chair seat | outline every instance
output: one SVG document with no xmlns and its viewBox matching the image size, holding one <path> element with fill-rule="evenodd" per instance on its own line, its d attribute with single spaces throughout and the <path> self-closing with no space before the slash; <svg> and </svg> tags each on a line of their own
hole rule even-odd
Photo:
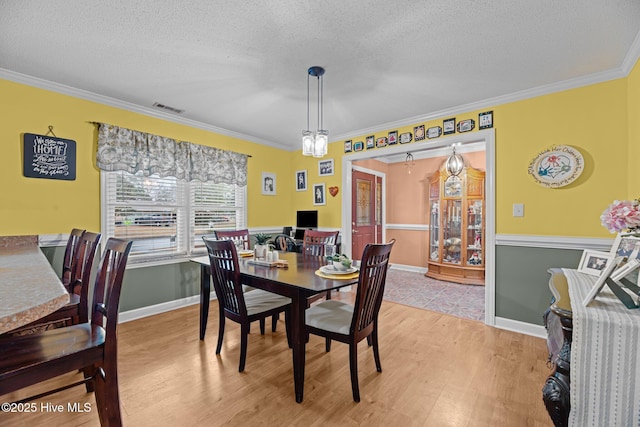
<svg viewBox="0 0 640 427">
<path fill-rule="evenodd" d="M 249 316 L 256 314 L 265 312 L 291 304 L 291 299 L 274 293 L 257 289 L 255 289 L 250 292 L 246 292 L 244 295 L 247 312 Z"/>
<path fill-rule="evenodd" d="M 352 323 L 354 308 L 353 306 L 336 300 L 327 300 L 312 306 L 306 310 L 306 325 L 344 335 L 349 335 L 351 323 Z"/>
<path fill-rule="evenodd" d="M 16 337 L 8 336 L 0 340 L 0 395 L 34 384 L 54 376 L 63 374 L 103 360 L 105 333 L 104 328 L 86 323 L 46 331 L 34 334 Z M 40 376 L 46 366 L 46 375 Z M 82 352 L 81 359 L 77 356 Z"/>
</svg>

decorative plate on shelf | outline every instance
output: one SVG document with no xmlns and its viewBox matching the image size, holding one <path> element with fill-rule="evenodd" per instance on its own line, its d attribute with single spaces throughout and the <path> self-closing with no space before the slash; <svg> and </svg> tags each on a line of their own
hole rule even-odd
<svg viewBox="0 0 640 427">
<path fill-rule="evenodd" d="M 571 146 L 561 145 L 559 146 L 554 146 L 538 154 L 529 164 L 528 173 L 531 174 L 536 182 L 541 185 L 550 188 L 558 188 L 568 185 L 577 179 L 582 173 L 584 166 L 584 159 L 580 152 Z"/>
</svg>

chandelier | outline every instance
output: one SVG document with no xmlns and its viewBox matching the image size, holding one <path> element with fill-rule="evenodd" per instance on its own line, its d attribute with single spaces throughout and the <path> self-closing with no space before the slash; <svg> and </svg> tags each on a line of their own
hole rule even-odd
<svg viewBox="0 0 640 427">
<path fill-rule="evenodd" d="M 328 142 L 328 131 L 322 129 L 323 125 L 323 76 L 325 72 L 324 68 L 317 66 L 313 66 L 308 69 L 307 94 L 307 127 L 302 133 L 302 154 L 306 156 L 321 157 L 327 154 Z M 310 111 L 310 85 L 309 81 L 311 76 L 316 77 L 318 81 L 317 94 L 317 129 L 311 132 L 309 123 Z"/>
<path fill-rule="evenodd" d="M 451 176 L 457 176 L 463 171 L 464 167 L 464 160 L 462 156 L 456 153 L 455 144 L 452 148 L 452 153 L 447 160 L 445 166 L 447 173 Z"/>
</svg>

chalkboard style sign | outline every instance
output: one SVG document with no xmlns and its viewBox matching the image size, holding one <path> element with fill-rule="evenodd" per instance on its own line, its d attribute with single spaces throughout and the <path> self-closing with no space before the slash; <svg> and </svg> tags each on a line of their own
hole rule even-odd
<svg viewBox="0 0 640 427">
<path fill-rule="evenodd" d="M 23 141 L 24 145 L 24 164 L 23 173 L 25 177 L 43 178 L 65 180 L 75 180 L 76 176 L 76 142 L 72 140 L 64 139 L 46 135 L 40 135 L 25 133 Z"/>
</svg>

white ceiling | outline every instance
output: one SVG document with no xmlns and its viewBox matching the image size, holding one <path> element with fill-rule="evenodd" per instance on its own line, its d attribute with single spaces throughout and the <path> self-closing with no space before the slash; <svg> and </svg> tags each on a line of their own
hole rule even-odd
<svg viewBox="0 0 640 427">
<path fill-rule="evenodd" d="M 325 126 L 333 141 L 422 120 L 468 106 L 489 106 L 511 97 L 625 76 L 639 55 L 640 1 L 636 0 L 412 0 L 360 1 L 328 0 L 311 2 L 302 0 L 243 1 L 231 0 L 104 0 L 0 0 L 0 77 L 32 83 L 209 129 L 288 150 L 299 149 L 301 132 L 305 128 L 307 69 L 314 64 L 324 66 Z M 185 111 L 181 116 L 153 109 L 155 101 Z M 315 113 L 312 108 L 311 128 L 315 128 Z"/>
</svg>

